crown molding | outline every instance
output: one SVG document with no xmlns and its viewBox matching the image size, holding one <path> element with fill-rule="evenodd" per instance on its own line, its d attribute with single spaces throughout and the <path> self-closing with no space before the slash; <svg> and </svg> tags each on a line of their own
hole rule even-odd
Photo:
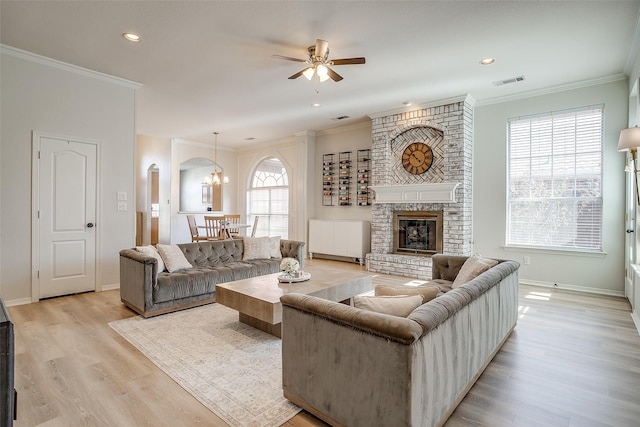
<svg viewBox="0 0 640 427">
<path fill-rule="evenodd" d="M 0 53 L 28 61 L 51 67 L 87 77 L 93 78 L 126 87 L 132 89 L 137 89 L 143 86 L 142 84 L 118 77 L 113 76 L 92 70 L 67 63 L 6 45 L 0 43 Z"/>
<path fill-rule="evenodd" d="M 581 81 L 535 90 L 509 95 L 482 100 L 477 102 L 476 106 L 485 106 L 534 97 L 572 90 L 614 82 L 629 79 L 625 74 L 616 74 L 599 78 Z"/>
</svg>

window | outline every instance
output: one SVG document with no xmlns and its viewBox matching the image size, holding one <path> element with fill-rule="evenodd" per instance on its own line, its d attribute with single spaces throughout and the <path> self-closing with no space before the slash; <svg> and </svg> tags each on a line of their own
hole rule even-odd
<svg viewBox="0 0 640 427">
<path fill-rule="evenodd" d="M 263 160 L 257 167 L 252 178 L 251 187 L 248 192 L 248 205 L 249 209 L 248 216 L 252 224 L 255 217 L 259 216 L 256 236 L 280 236 L 284 239 L 288 238 L 288 225 L 289 197 L 288 177 L 285 168 L 277 158 Z"/>
<path fill-rule="evenodd" d="M 508 123 L 508 144 L 507 245 L 575 250 L 602 251 L 602 171 L 603 105 L 510 119 Z"/>
</svg>

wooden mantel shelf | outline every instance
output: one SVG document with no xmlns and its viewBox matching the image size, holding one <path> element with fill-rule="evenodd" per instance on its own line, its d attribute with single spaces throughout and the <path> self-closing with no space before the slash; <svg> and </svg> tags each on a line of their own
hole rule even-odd
<svg viewBox="0 0 640 427">
<path fill-rule="evenodd" d="M 455 203 L 456 199 L 455 190 L 461 183 L 432 183 L 430 184 L 398 185 L 384 186 L 370 186 L 369 188 L 375 191 L 375 195 L 374 204 L 387 203 Z"/>
</svg>

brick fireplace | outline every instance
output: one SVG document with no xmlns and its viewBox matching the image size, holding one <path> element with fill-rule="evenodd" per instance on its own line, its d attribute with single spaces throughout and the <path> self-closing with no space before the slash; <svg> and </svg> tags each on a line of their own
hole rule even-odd
<svg viewBox="0 0 640 427">
<path fill-rule="evenodd" d="M 439 252 L 461 255 L 470 255 L 472 248 L 472 156 L 473 134 L 473 99 L 466 96 L 432 105 L 425 105 L 420 109 L 407 112 L 388 113 L 372 116 L 372 148 L 371 187 L 377 194 L 372 209 L 371 238 L 371 250 L 366 259 L 368 269 L 372 271 L 424 279 L 431 279 L 431 254 Z M 396 245 L 399 235 L 397 213 L 409 214 L 420 211 L 427 211 L 441 214 L 442 222 L 441 246 L 434 251 L 415 253 L 399 250 Z M 407 147 L 416 142 L 426 143 L 433 150 L 433 161 L 431 167 L 423 174 L 412 174 L 403 167 L 402 154 Z"/>
</svg>

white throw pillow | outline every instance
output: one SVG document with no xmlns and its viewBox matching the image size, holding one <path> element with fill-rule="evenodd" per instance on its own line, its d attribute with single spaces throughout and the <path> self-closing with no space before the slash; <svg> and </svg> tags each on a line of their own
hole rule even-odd
<svg viewBox="0 0 640 427">
<path fill-rule="evenodd" d="M 273 237 L 268 237 L 269 241 L 269 244 L 270 258 L 282 259 L 282 256 L 280 248 L 280 243 L 281 237 L 279 236 L 275 236 Z"/>
<path fill-rule="evenodd" d="M 162 258 L 154 246 L 148 245 L 150 246 L 136 246 L 136 250 L 146 255 L 154 257 L 157 261 L 157 272 L 159 273 L 165 270 L 165 265 Z"/>
<path fill-rule="evenodd" d="M 177 245 L 170 245 L 158 244 L 157 248 L 165 264 L 168 271 L 172 272 L 184 269 L 188 269 L 193 268 L 180 249 Z"/>
<path fill-rule="evenodd" d="M 264 259 L 270 259 L 269 237 L 256 237 L 258 238 L 245 237 L 243 240 L 244 247 L 243 260 Z"/>
<path fill-rule="evenodd" d="M 401 317 L 407 317 L 414 309 L 423 304 L 423 299 L 421 295 L 414 295 L 412 296 L 382 296 L 378 297 L 364 296 L 354 296 L 354 306 L 361 309 Z"/>
<path fill-rule="evenodd" d="M 497 264 L 498 260 L 483 257 L 479 255 L 473 255 L 464 262 L 452 285 L 452 289 L 456 288 L 466 283 Z"/>
</svg>

